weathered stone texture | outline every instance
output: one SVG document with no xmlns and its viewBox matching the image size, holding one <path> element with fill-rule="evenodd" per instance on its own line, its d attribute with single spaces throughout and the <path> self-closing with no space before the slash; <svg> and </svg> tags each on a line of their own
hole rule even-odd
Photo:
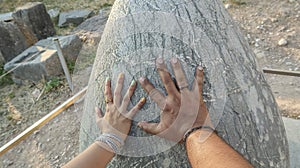
<svg viewBox="0 0 300 168">
<path fill-rule="evenodd" d="M 54 26 L 44 4 L 40 2 L 35 2 L 33 3 L 28 3 L 25 5 L 16 9 L 12 16 L 22 30 L 29 30 L 32 32 L 29 34 L 33 34 L 37 39 L 38 40 L 44 39 L 51 36 L 55 35 L 55 31 Z"/>
<path fill-rule="evenodd" d="M 105 112 L 104 83 L 106 76 L 111 76 L 114 88 L 118 73 L 125 72 L 124 86 L 129 86 L 131 80 L 147 76 L 154 85 L 165 92 L 155 66 L 155 59 L 160 56 L 167 60 L 174 56 L 179 57 L 188 79 L 192 84 L 195 68 L 200 64 L 205 66 L 205 79 L 204 92 L 209 111 L 220 137 L 240 153 L 256 167 L 268 167 L 284 168 L 289 167 L 289 156 L 287 139 L 282 120 L 272 92 L 263 75 L 256 65 L 255 57 L 243 35 L 225 9 L 221 0 L 206 0 L 198 1 L 194 0 L 154 1 L 116 0 L 101 39 L 89 83 L 89 87 L 85 99 L 85 103 L 82 117 L 80 139 L 80 145 L 81 151 L 93 142 L 100 132 L 95 123 L 94 107 L 98 106 Z M 118 156 L 114 158 L 108 167 L 190 167 L 183 144 L 177 145 L 163 152 L 154 153 L 164 146 L 151 141 L 132 141 L 136 139 L 155 137 L 148 135 L 136 126 L 137 122 L 142 120 L 159 122 L 159 110 L 148 97 L 145 106 L 135 117 L 131 130 L 129 134 L 131 138 L 127 140 L 124 151 L 131 156 Z M 131 101 L 134 105 L 142 97 L 147 96 L 139 84 Z M 139 156 L 144 147 L 148 147 L 147 155 Z"/>
<path fill-rule="evenodd" d="M 97 44 L 99 43 L 103 32 L 109 15 L 111 8 L 109 7 L 110 8 L 101 9 L 99 12 L 99 14 L 88 19 L 82 23 L 77 27 L 73 30 L 76 34 L 77 34 L 85 41 L 91 42 L 95 44 Z"/>
<path fill-rule="evenodd" d="M 74 11 L 64 12 L 60 13 L 59 17 L 59 21 L 58 26 L 60 27 L 64 27 L 70 25 L 68 24 L 72 24 L 76 26 L 80 24 L 85 20 L 93 15 L 93 11 L 89 10 L 72 10 Z"/>
<path fill-rule="evenodd" d="M 30 41 L 31 40 L 26 39 L 25 35 L 23 33 L 15 23 L 14 21 L 0 21 L 0 50 L 1 54 L 0 55 L 2 58 L 3 62 L 8 62 L 27 48 L 32 45 Z"/>
<path fill-rule="evenodd" d="M 0 21 L 7 21 L 5 22 L 10 21 L 13 19 L 12 16 L 12 12 L 8 12 L 10 13 L 6 13 L 0 14 Z"/>
</svg>

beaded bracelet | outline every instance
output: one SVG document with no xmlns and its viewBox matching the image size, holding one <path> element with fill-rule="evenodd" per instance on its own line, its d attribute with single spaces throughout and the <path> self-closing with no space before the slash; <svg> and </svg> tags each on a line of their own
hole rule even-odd
<svg viewBox="0 0 300 168">
<path fill-rule="evenodd" d="M 106 144 L 114 153 L 116 153 L 120 151 L 122 146 L 124 145 L 124 141 L 118 136 L 114 134 L 111 134 L 105 133 L 101 135 L 95 140 L 98 141 L 99 141 Z"/>
<path fill-rule="evenodd" d="M 111 138 L 116 141 L 121 145 L 118 146 L 123 146 L 124 145 L 124 141 L 118 136 L 116 134 L 110 133 L 104 133 L 101 135 Z"/>
<path fill-rule="evenodd" d="M 199 127 L 190 128 L 192 129 L 187 130 L 185 134 L 184 133 L 183 142 L 185 143 L 189 135 L 195 131 L 201 129 L 208 129 L 212 131 L 213 132 L 217 133 L 216 130 L 215 131 L 212 127 L 208 126 L 197 126 Z"/>
</svg>

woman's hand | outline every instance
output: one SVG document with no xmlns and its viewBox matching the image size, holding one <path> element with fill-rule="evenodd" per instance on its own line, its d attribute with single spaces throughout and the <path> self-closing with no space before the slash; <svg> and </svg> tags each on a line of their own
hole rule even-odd
<svg viewBox="0 0 300 168">
<path fill-rule="evenodd" d="M 132 121 L 131 121 L 134 116 L 141 107 L 142 107 L 146 100 L 147 99 L 143 98 L 127 113 L 127 109 L 130 99 L 133 94 L 136 87 L 136 82 L 133 80 L 127 91 L 123 99 L 121 93 L 123 86 L 124 78 L 124 74 L 120 74 L 117 83 L 114 93 L 114 97 L 112 94 L 111 87 L 111 82 L 109 78 L 107 78 L 105 86 L 105 91 L 104 93 L 106 105 L 106 111 L 104 116 L 102 116 L 100 109 L 96 107 L 96 121 L 99 128 L 101 129 L 102 133 L 111 133 L 116 135 L 120 137 L 124 142 L 130 130 Z"/>
<path fill-rule="evenodd" d="M 207 108 L 203 100 L 202 93 L 202 86 L 204 73 L 203 72 L 203 68 L 199 66 L 196 71 L 195 81 L 191 90 L 189 90 L 188 83 L 186 79 L 180 63 L 177 58 L 171 58 L 172 67 L 174 71 L 178 87 L 178 90 L 172 79 L 162 58 L 158 58 L 156 61 L 157 68 L 159 71 L 159 75 L 163 82 L 168 94 L 167 96 L 164 95 L 156 89 L 154 87 L 146 78 L 140 78 L 140 82 L 145 91 L 149 94 L 150 98 L 157 103 L 161 110 L 160 123 L 155 123 L 139 122 L 138 125 L 140 127 L 148 133 L 155 134 L 161 137 L 177 142 L 181 141 L 186 131 L 190 129 L 195 127 L 204 125 L 212 127 Z"/>
</svg>

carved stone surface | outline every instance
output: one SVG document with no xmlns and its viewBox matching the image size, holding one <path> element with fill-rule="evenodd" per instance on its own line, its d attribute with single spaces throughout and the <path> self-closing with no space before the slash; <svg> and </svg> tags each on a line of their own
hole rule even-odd
<svg viewBox="0 0 300 168">
<path fill-rule="evenodd" d="M 116 0 L 100 42 L 97 55 L 89 83 L 89 87 L 86 95 L 80 133 L 80 150 L 84 150 L 88 145 L 92 143 L 100 132 L 95 123 L 94 107 L 99 106 L 105 112 L 105 106 L 103 93 L 105 77 L 110 76 L 113 82 L 113 89 L 119 72 L 125 72 L 124 88 L 128 87 L 132 79 L 138 80 L 142 76 L 149 78 L 152 83 L 161 90 L 165 92 L 155 67 L 155 59 L 160 56 L 167 60 L 174 56 L 178 57 L 181 61 L 186 73 L 187 78 L 192 84 L 195 67 L 201 63 L 205 68 L 205 78 L 204 93 L 211 117 L 220 137 L 222 138 L 256 167 L 274 167 L 278 168 L 289 167 L 289 155 L 286 135 L 281 117 L 272 92 L 262 73 L 257 67 L 255 57 L 243 35 L 225 9 L 220 0 L 176 0 L 171 3 L 166 1 L 126 0 Z M 123 152 L 124 156 L 119 155 L 113 159 L 108 167 L 190 167 L 184 147 L 180 145 L 176 145 L 169 149 L 164 148 L 169 142 L 163 142 L 157 143 L 153 141 L 157 137 L 148 135 L 136 126 L 137 122 L 142 120 L 159 121 L 159 108 L 147 97 L 147 103 L 140 112 L 136 115 Z M 134 105 L 141 97 L 148 95 L 138 86 L 131 101 Z"/>
<path fill-rule="evenodd" d="M 30 31 L 29 33 L 34 35 L 37 39 L 38 40 L 44 39 L 51 36 L 55 35 L 55 31 L 54 26 L 44 4 L 40 2 L 35 2 L 31 3 L 28 3 L 25 5 L 21 7 L 17 8 L 13 15 L 14 20 L 16 21 L 22 31 L 23 30 Z"/>
</svg>

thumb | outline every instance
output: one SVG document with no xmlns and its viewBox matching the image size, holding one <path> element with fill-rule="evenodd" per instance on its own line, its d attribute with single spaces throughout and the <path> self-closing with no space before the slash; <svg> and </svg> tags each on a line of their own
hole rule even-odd
<svg viewBox="0 0 300 168">
<path fill-rule="evenodd" d="M 155 134 L 159 134 L 160 133 L 159 124 L 160 123 L 148 123 L 144 121 L 138 123 L 138 127 L 142 128 L 145 132 L 155 135 Z"/>
</svg>

